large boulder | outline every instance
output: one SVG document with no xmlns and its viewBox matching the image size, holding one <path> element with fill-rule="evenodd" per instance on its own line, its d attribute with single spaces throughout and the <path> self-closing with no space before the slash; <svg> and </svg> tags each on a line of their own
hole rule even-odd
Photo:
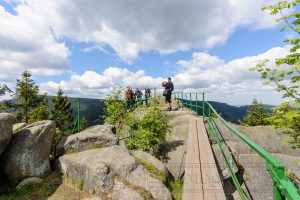
<svg viewBox="0 0 300 200">
<path fill-rule="evenodd" d="M 132 189 L 124 185 L 124 183 L 120 182 L 116 182 L 113 188 L 112 198 L 116 200 L 144 200 L 139 193 Z"/>
<path fill-rule="evenodd" d="M 150 173 L 137 163 L 134 157 L 129 154 L 129 151 L 120 146 L 115 145 L 110 147 L 84 151 L 83 152 L 66 155 L 59 158 L 58 164 L 68 179 L 76 183 L 80 183 L 85 191 L 100 193 L 107 192 L 113 190 L 115 179 L 116 177 L 127 182 L 127 183 L 144 189 L 150 192 L 155 199 L 170 200 L 172 199 L 170 193 L 161 181 L 152 177 Z"/>
<path fill-rule="evenodd" d="M 0 155 L 2 154 L 8 145 L 12 137 L 13 130 L 13 126 L 14 120 L 15 119 L 13 115 L 6 113 L 0 113 Z"/>
<path fill-rule="evenodd" d="M 20 123 L 17 123 L 13 125 L 13 132 L 16 132 L 20 130 L 26 126 L 28 124 L 26 123 L 22 123 L 24 122 Z"/>
<path fill-rule="evenodd" d="M 5 173 L 9 178 L 13 182 L 19 182 L 24 179 L 30 177 L 38 177 L 43 175 L 50 171 L 50 167 L 49 158 L 53 138 L 55 130 L 55 125 L 53 121 L 46 120 L 44 121 L 40 121 L 29 125 L 14 133 L 10 144 L 7 149 L 3 155 L 1 163 L 3 163 L 2 166 Z"/>
<path fill-rule="evenodd" d="M 81 151 L 94 149 L 98 148 L 107 147 L 118 144 L 118 139 L 116 135 L 115 134 L 115 130 L 114 126 L 108 125 L 96 125 L 76 134 L 70 136 L 60 141 L 60 142 L 57 147 L 56 152 L 58 156 L 62 155 L 66 152 L 77 152 Z"/>
</svg>

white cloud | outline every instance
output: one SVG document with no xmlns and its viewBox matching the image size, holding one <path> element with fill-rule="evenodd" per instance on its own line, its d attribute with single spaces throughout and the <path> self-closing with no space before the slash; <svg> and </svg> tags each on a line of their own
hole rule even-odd
<svg viewBox="0 0 300 200">
<path fill-rule="evenodd" d="M 37 17 L 33 12 L 29 12 L 29 10 L 19 9 L 17 15 L 10 14 L 0 5 L 0 24 L 1 28 L 0 33 L 0 81 L 10 82 L 15 81 L 16 76 L 27 68 L 29 70 L 35 75 L 56 75 L 69 70 L 68 58 L 70 53 L 64 43 L 57 42 L 50 30 L 48 26 L 44 23 L 43 19 Z"/>
<path fill-rule="evenodd" d="M 52 29 L 53 33 L 59 38 L 69 38 L 81 42 L 91 42 L 98 45 L 108 44 L 113 48 L 121 59 L 129 63 L 136 59 L 141 51 L 157 50 L 161 53 L 168 53 L 195 48 L 209 48 L 224 43 L 232 32 L 238 27 L 245 26 L 257 29 L 275 27 L 274 17 L 270 16 L 267 12 L 261 12 L 261 7 L 273 3 L 268 0 L 243 0 L 242 2 L 238 0 L 212 0 L 208 1 L 190 0 L 181 1 L 183 0 L 135 1 L 125 0 L 121 1 L 101 0 L 53 0 L 49 1 L 31 0 L 20 0 L 15 9 L 22 18 L 27 17 L 26 24 L 35 25 L 36 21 L 40 24 L 45 24 Z M 43 32 L 46 30 L 38 30 Z"/>
<path fill-rule="evenodd" d="M 254 56 L 244 57 L 226 62 L 219 58 L 206 53 L 200 52 L 194 53 L 191 60 L 181 60 L 176 63 L 180 69 L 176 75 L 172 78 L 175 85 L 175 90 L 179 92 L 205 92 L 210 100 L 217 100 L 222 101 L 222 96 L 226 102 L 236 104 L 250 103 L 253 96 L 260 98 L 265 101 L 267 98 L 269 104 L 279 104 L 282 100 L 279 94 L 276 93 L 273 86 L 262 85 L 262 81 L 257 73 L 249 71 L 249 68 L 266 59 L 270 59 L 270 64 L 274 62 L 274 59 L 280 56 L 284 56 L 288 51 L 288 47 L 275 47 L 264 53 Z M 152 87 L 161 88 L 161 84 L 165 77 L 153 77 L 146 75 L 143 70 L 132 72 L 125 68 L 110 67 L 99 73 L 91 71 L 87 71 L 81 75 L 72 75 L 70 80 L 58 83 L 50 82 L 41 84 L 42 91 L 46 91 L 54 93 L 57 89 L 59 85 L 69 94 L 73 96 L 102 98 L 116 87 L 125 87 L 128 85 L 134 88 L 144 88 L 145 86 Z"/>
</svg>

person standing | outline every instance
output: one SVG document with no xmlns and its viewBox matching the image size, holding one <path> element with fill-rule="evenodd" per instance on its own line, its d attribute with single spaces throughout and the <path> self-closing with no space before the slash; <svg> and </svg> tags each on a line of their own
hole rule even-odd
<svg viewBox="0 0 300 200">
<path fill-rule="evenodd" d="M 165 96 L 165 102 L 167 106 L 167 110 L 171 111 L 172 110 L 171 101 L 172 92 L 174 89 L 174 84 L 172 82 L 170 77 L 168 77 L 168 81 L 164 81 L 162 84 L 162 85 L 165 89 L 163 93 L 163 96 Z"/>
<path fill-rule="evenodd" d="M 148 101 L 150 99 L 151 95 L 151 89 L 146 87 L 145 88 L 145 101 L 147 108 L 149 106 Z"/>
</svg>

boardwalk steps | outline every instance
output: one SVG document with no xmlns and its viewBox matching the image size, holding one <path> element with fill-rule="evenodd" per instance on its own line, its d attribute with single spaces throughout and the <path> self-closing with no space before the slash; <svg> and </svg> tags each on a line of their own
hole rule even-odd
<svg viewBox="0 0 300 200">
<path fill-rule="evenodd" d="M 187 148 L 185 170 L 184 182 L 183 191 L 183 200 L 221 200 L 226 199 L 215 161 L 213 155 L 209 142 L 204 124 L 202 118 L 197 118 L 195 119 L 191 119 L 189 129 L 189 135 L 187 144 Z"/>
</svg>

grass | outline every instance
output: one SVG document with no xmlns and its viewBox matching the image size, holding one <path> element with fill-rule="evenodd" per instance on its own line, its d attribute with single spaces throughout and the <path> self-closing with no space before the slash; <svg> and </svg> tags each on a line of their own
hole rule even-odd
<svg viewBox="0 0 300 200">
<path fill-rule="evenodd" d="M 135 157 L 136 161 L 140 164 L 152 174 L 154 178 L 156 178 L 164 183 L 166 183 L 166 176 L 161 172 L 153 165 L 150 163 L 146 162 L 143 160 L 139 158 Z"/>
<path fill-rule="evenodd" d="M 62 181 L 61 176 L 57 173 L 53 173 L 45 179 L 42 183 L 28 184 L 20 188 L 12 188 L 7 191 L 3 192 L 3 194 L 0 194 L 0 200 L 20 200 L 20 199 L 24 200 L 39 199 L 39 200 L 46 199 L 53 193 L 54 193 L 57 188 L 58 188 Z"/>
<path fill-rule="evenodd" d="M 168 187 L 172 195 L 175 200 L 182 200 L 183 184 L 183 179 L 178 179 L 180 180 L 173 180 L 168 183 Z"/>
</svg>

